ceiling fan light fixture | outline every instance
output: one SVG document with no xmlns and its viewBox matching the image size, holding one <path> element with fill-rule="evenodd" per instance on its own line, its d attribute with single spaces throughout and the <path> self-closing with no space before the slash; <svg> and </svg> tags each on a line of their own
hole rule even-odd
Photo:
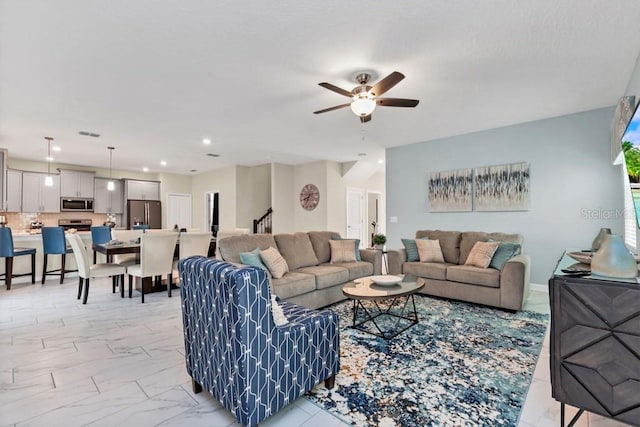
<svg viewBox="0 0 640 427">
<path fill-rule="evenodd" d="M 366 96 L 360 96 L 356 97 L 350 105 L 351 110 L 359 117 L 364 117 L 370 115 L 374 110 L 376 106 L 376 101 L 373 99 L 365 95 Z"/>
</svg>

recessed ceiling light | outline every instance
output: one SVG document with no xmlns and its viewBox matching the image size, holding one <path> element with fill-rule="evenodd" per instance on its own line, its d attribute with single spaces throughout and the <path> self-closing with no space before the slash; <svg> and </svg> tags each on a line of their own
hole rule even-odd
<svg viewBox="0 0 640 427">
<path fill-rule="evenodd" d="M 202 143 L 207 145 L 211 144 L 211 140 L 207 138 L 204 138 L 202 141 Z"/>
<path fill-rule="evenodd" d="M 54 160 L 54 158 L 49 156 L 47 158 L 46 156 L 46 161 L 50 162 Z"/>
<path fill-rule="evenodd" d="M 376 162 L 379 164 L 383 164 L 384 162 L 384 160 L 380 159 Z"/>
<path fill-rule="evenodd" d="M 166 166 L 167 164 L 167 162 L 163 160 L 163 161 L 160 162 L 161 167 L 162 166 Z"/>
<path fill-rule="evenodd" d="M 59 152 L 61 151 L 61 147 L 57 146 L 53 146 L 52 149 L 52 151 Z"/>
<path fill-rule="evenodd" d="M 148 167 L 144 167 L 142 168 L 143 172 L 148 172 L 149 170 L 149 168 Z"/>
</svg>

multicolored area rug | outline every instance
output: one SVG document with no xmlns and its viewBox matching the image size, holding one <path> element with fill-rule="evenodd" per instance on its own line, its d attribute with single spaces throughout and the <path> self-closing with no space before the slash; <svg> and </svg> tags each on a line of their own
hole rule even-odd
<svg viewBox="0 0 640 427">
<path fill-rule="evenodd" d="M 305 395 L 308 399 L 353 425 L 364 426 L 516 426 L 523 406 L 547 327 L 548 315 L 523 311 L 515 314 L 487 307 L 420 296 L 415 297 L 420 322 L 390 341 L 351 328 L 354 303 L 348 300 L 329 307 L 340 315 L 341 369 L 336 378 L 336 387 L 328 391 L 322 383 Z"/>
</svg>

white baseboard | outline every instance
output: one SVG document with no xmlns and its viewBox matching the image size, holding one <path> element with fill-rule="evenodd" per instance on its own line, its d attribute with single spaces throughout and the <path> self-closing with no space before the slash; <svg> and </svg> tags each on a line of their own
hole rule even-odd
<svg viewBox="0 0 640 427">
<path fill-rule="evenodd" d="M 549 288 L 548 289 L 548 285 L 544 284 L 538 284 L 530 283 L 530 290 L 535 291 L 548 292 Z"/>
</svg>

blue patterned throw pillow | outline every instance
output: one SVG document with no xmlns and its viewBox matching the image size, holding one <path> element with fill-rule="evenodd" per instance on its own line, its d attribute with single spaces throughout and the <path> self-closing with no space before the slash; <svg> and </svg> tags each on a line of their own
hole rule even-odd
<svg viewBox="0 0 640 427">
<path fill-rule="evenodd" d="M 240 259 L 241 263 L 246 265 L 258 267 L 262 268 L 268 271 L 268 269 L 262 261 L 260 254 L 260 250 L 261 249 L 257 248 L 250 252 L 243 252 L 239 254 Z"/>
<path fill-rule="evenodd" d="M 418 251 L 417 246 L 414 239 L 401 239 L 406 251 L 407 257 L 407 262 L 416 262 L 420 260 Z M 424 240 L 428 240 L 429 238 L 423 237 Z"/>
<path fill-rule="evenodd" d="M 489 267 L 501 270 L 508 261 L 515 256 L 519 254 L 521 249 L 521 245 L 513 243 L 500 242 L 500 243 L 494 254 L 492 259 L 489 265 Z"/>
</svg>

